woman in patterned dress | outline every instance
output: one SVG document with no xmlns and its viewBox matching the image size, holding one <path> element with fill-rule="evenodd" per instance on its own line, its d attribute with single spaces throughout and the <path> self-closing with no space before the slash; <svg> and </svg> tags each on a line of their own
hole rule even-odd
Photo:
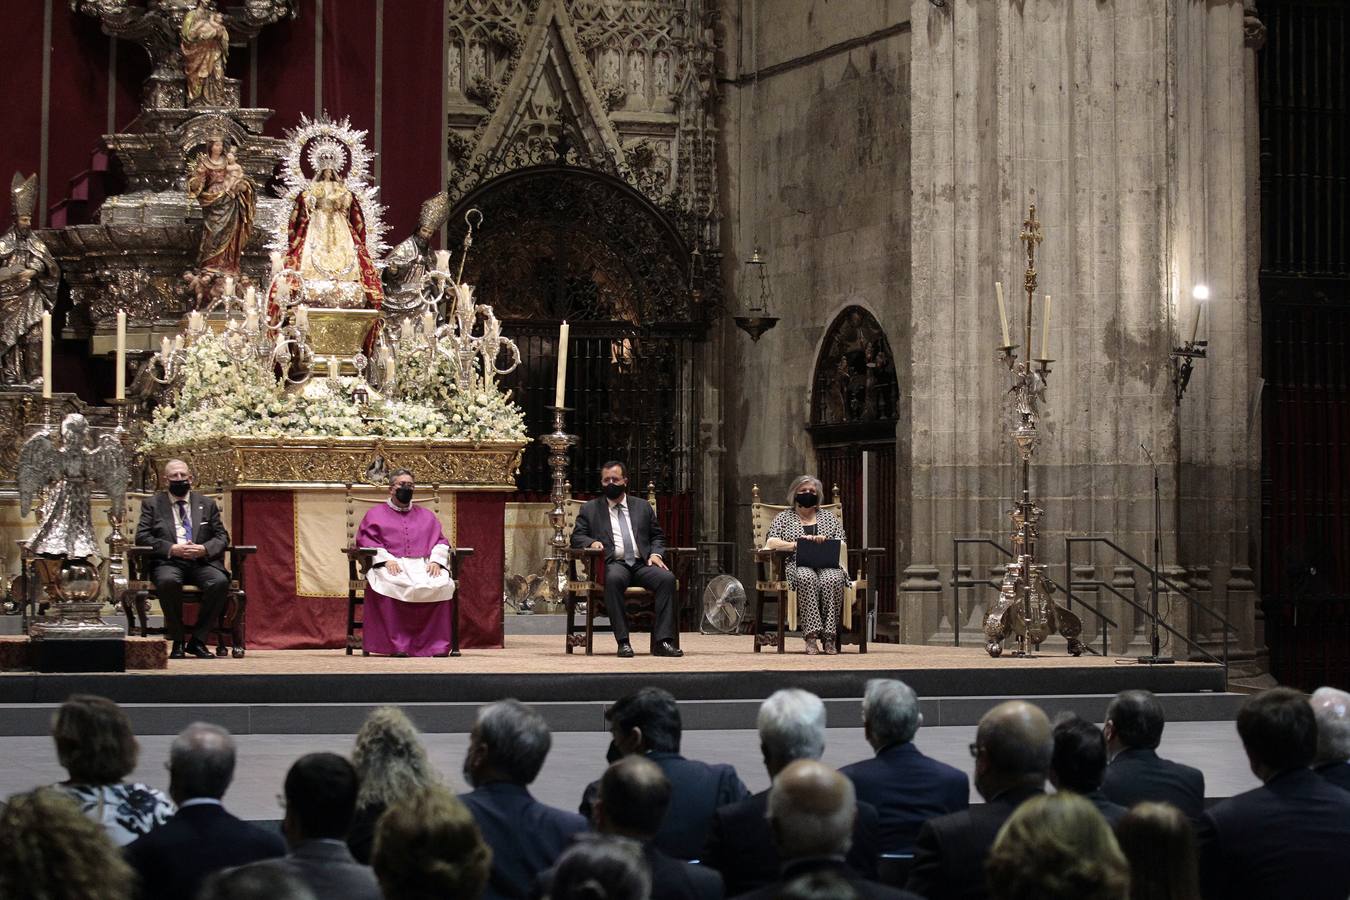
<svg viewBox="0 0 1350 900">
<path fill-rule="evenodd" d="M 798 611 L 807 655 L 820 653 L 819 638 L 826 654 L 836 654 L 838 650 L 837 636 L 845 589 L 848 584 L 847 572 L 838 567 L 815 569 L 797 566 L 795 552 L 786 561 L 786 577 L 797 596 Z M 766 549 L 796 550 L 798 540 L 803 538 L 814 541 L 845 540 L 845 532 L 841 521 L 833 512 L 817 508 L 823 493 L 822 483 L 814 476 L 804 475 L 794 480 L 788 494 L 790 508 L 778 514 L 770 526 Z"/>
<path fill-rule="evenodd" d="M 59 761 L 71 777 L 54 787 L 73 799 L 87 817 L 100 824 L 116 846 L 125 846 L 167 820 L 177 810 L 171 800 L 159 790 L 139 783 L 126 783 L 122 780 L 135 769 L 139 747 L 125 712 L 113 701 L 94 695 L 72 695 L 60 708 L 54 719 L 52 731 Z"/>
</svg>

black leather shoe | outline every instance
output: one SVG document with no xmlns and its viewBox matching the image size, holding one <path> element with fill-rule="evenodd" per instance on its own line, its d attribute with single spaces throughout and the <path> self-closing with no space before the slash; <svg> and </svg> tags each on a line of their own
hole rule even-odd
<svg viewBox="0 0 1350 900">
<path fill-rule="evenodd" d="M 674 645 L 672 641 L 668 640 L 663 640 L 654 649 L 652 655 L 660 657 L 671 657 L 678 658 L 684 655 L 682 650 Z"/>
<path fill-rule="evenodd" d="M 184 659 L 185 657 L 184 646 L 182 642 L 172 642 L 171 649 L 169 656 L 170 659 Z"/>
<path fill-rule="evenodd" d="M 202 642 L 194 639 L 188 642 L 185 649 L 188 654 L 200 659 L 214 659 L 215 657 L 211 650 L 205 646 Z"/>
<path fill-rule="evenodd" d="M 620 658 L 633 658 L 635 654 L 633 649 L 630 643 L 625 642 L 618 646 L 617 655 Z"/>
</svg>

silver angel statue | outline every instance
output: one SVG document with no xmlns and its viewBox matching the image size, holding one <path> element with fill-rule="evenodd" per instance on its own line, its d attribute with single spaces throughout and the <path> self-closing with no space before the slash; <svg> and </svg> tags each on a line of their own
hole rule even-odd
<svg viewBox="0 0 1350 900">
<path fill-rule="evenodd" d="M 418 226 L 415 232 L 403 240 L 385 256 L 382 275 L 385 297 L 383 308 L 387 315 L 398 317 L 419 313 L 423 306 L 423 282 L 427 273 L 432 271 L 434 263 L 430 240 L 445 223 L 450 211 L 449 197 L 444 191 L 425 201 L 420 209 Z"/>
<path fill-rule="evenodd" d="M 110 497 L 110 516 L 119 522 L 124 516 L 128 476 L 126 455 L 118 436 L 108 433 L 91 443 L 88 423 L 83 415 L 72 412 L 61 421 L 59 446 L 48 429 L 39 430 L 26 441 L 20 451 L 17 474 L 21 515 L 27 516 L 39 492 L 51 485 L 55 486 L 41 514 L 42 520 L 30 541 L 30 551 L 37 555 L 61 555 L 71 559 L 92 557 L 98 554 L 91 514 L 91 494 L 95 487 L 102 488 Z"/>
<path fill-rule="evenodd" d="M 15 219 L 13 227 L 0 238 L 0 382 L 12 385 L 27 384 L 40 375 L 40 337 L 38 329 L 42 313 L 51 309 L 55 303 L 60 277 L 60 269 L 50 250 L 32 229 L 32 215 L 37 199 L 36 175 L 25 179 L 16 172 L 10 189 Z"/>
</svg>

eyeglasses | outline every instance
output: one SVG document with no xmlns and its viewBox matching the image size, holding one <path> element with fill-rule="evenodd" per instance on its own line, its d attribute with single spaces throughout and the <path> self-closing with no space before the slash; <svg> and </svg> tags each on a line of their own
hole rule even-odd
<svg viewBox="0 0 1350 900">
<path fill-rule="evenodd" d="M 980 753 L 981 747 L 976 741 L 969 744 L 969 751 L 972 758 L 978 758 Z"/>
</svg>

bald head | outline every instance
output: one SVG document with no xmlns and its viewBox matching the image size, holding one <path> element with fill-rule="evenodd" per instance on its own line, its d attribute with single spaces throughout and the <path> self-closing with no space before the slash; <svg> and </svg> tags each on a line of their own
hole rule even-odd
<svg viewBox="0 0 1350 900">
<path fill-rule="evenodd" d="M 798 760 L 784 767 L 774 780 L 768 799 L 768 815 L 780 854 L 784 861 L 807 857 L 845 855 L 849 849 L 856 810 L 856 798 L 852 782 L 835 770 L 815 760 Z"/>
<path fill-rule="evenodd" d="M 171 746 L 169 764 L 172 799 L 177 803 L 196 798 L 221 798 L 231 782 L 235 765 L 235 745 L 232 737 L 226 729 L 212 724 L 199 722 L 190 725 L 177 735 Z"/>
<path fill-rule="evenodd" d="M 1317 724 L 1317 753 L 1316 764 L 1350 761 L 1350 693 L 1330 687 L 1320 687 L 1311 696 L 1310 701 Z"/>
<path fill-rule="evenodd" d="M 593 814 L 597 831 L 629 837 L 644 841 L 653 838 L 659 830 L 670 802 L 671 785 L 661 768 L 645 756 L 631 755 L 614 762 L 602 776 Z"/>
<path fill-rule="evenodd" d="M 1041 709 L 1024 701 L 1009 701 L 994 707 L 979 722 L 976 737 L 976 786 L 987 801 L 1011 787 L 1026 786 L 1039 787 L 1043 785 L 1052 759 L 1054 742 L 1050 721 Z"/>
</svg>

